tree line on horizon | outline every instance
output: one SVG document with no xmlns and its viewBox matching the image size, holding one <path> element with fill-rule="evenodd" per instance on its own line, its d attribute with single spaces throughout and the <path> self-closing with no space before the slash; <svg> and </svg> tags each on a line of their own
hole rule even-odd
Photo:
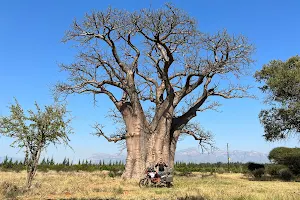
<svg viewBox="0 0 300 200">
<path fill-rule="evenodd" d="M 38 164 L 39 171 L 46 172 L 50 170 L 57 171 L 96 171 L 107 170 L 113 172 L 111 173 L 116 173 L 125 170 L 125 165 L 123 161 L 112 160 L 105 162 L 104 160 L 96 162 L 92 162 L 91 160 L 84 159 L 80 160 L 76 163 L 67 158 L 60 162 L 55 162 L 53 158 L 49 159 L 50 158 L 44 159 Z M 220 162 L 214 163 L 201 163 L 185 162 L 177 161 L 174 165 L 174 170 L 181 173 L 186 174 L 193 172 L 215 172 L 222 173 L 226 172 L 228 168 L 228 164 Z M 25 170 L 25 165 L 24 161 L 14 161 L 6 156 L 4 160 L 0 164 L 0 170 L 7 171 L 5 170 L 18 171 Z M 242 173 L 247 171 L 247 163 L 233 162 L 235 163 L 230 163 L 230 171 L 234 173 Z"/>
</svg>

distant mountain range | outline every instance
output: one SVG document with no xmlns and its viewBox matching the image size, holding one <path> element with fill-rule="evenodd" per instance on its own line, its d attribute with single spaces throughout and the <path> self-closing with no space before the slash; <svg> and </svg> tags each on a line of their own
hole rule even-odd
<svg viewBox="0 0 300 200">
<path fill-rule="evenodd" d="M 211 153 L 203 153 L 197 148 L 189 148 L 183 150 L 177 151 L 175 157 L 175 161 L 187 162 L 202 163 L 212 163 L 223 162 L 223 163 L 227 162 L 227 151 L 218 150 Z M 252 151 L 248 151 L 234 150 L 229 152 L 230 162 L 239 162 L 244 163 L 248 162 L 265 163 L 269 163 L 268 155 L 260 152 Z M 91 162 L 95 163 L 99 163 L 100 160 L 107 163 L 110 161 L 121 161 L 125 162 L 126 158 L 126 154 L 113 154 L 101 153 L 97 153 L 86 159 L 93 161 Z M 17 160 L 19 161 L 24 159 L 16 158 L 12 158 L 13 161 Z M 4 159 L 6 157 L 0 157 L 0 164 Z"/>
<path fill-rule="evenodd" d="M 228 159 L 227 152 L 225 151 L 220 150 L 210 153 L 204 153 L 200 152 L 197 148 L 188 148 L 190 149 L 186 149 L 178 151 L 177 150 L 175 157 L 175 161 L 191 162 L 200 163 L 206 163 L 227 162 L 227 157 Z M 267 163 L 269 162 L 268 155 L 260 152 L 252 151 L 248 151 L 234 150 L 229 152 L 230 163 L 231 162 L 239 162 L 243 163 L 250 162 L 263 163 Z"/>
<path fill-rule="evenodd" d="M 110 161 L 121 161 L 125 162 L 126 158 L 126 154 L 114 154 L 100 153 L 96 153 L 94 154 L 90 157 L 87 159 L 90 160 L 94 163 L 99 163 L 99 161 L 105 161 L 105 163 L 106 163 Z"/>
<path fill-rule="evenodd" d="M 227 162 L 227 152 L 221 150 L 215 151 L 211 153 L 203 153 L 199 150 L 196 148 L 189 148 L 183 150 L 177 151 L 175 157 L 175 161 L 189 162 L 200 163 L 208 163 Z M 265 163 L 269 163 L 268 154 L 265 154 L 260 152 L 252 151 L 247 151 L 235 150 L 229 152 L 230 162 L 239 162 L 244 163 L 248 162 Z M 116 154 L 96 153 L 98 154 L 94 154 L 89 158 L 87 158 L 93 161 L 91 162 L 97 163 L 101 160 L 106 162 L 113 161 L 125 161 L 127 155 L 123 154 Z"/>
</svg>

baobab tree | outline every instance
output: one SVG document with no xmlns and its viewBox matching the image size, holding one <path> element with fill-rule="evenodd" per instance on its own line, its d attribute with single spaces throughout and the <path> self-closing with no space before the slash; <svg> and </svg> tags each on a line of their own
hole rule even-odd
<svg viewBox="0 0 300 200">
<path fill-rule="evenodd" d="M 212 35 L 200 32 L 194 19 L 181 10 L 167 4 L 163 9 L 154 10 L 146 8 L 136 12 L 130 12 L 109 8 L 105 11 L 95 12 L 86 15 L 82 21 L 74 21 L 71 28 L 66 34 L 63 40 L 64 42 L 71 41 L 77 43 L 80 52 L 76 60 L 71 64 L 61 64 L 62 71 L 69 72 L 68 81 L 57 84 L 56 91 L 61 94 L 75 94 L 90 93 L 94 95 L 106 95 L 114 104 L 116 109 L 120 114 L 125 125 L 127 131 L 109 137 L 101 130 L 100 126 L 96 126 L 97 134 L 104 137 L 111 142 L 126 141 L 127 156 L 125 170 L 123 177 L 130 178 L 139 177 L 143 174 L 145 167 L 154 163 L 161 158 L 173 165 L 176 146 L 179 136 L 183 134 L 192 136 L 202 144 L 211 140 L 210 135 L 202 131 L 197 124 L 190 123 L 198 112 L 208 109 L 212 109 L 219 105 L 217 102 L 207 103 L 210 97 L 217 96 L 228 99 L 250 97 L 247 92 L 249 86 L 240 86 L 237 81 L 240 76 L 244 75 L 250 63 L 253 47 L 244 36 L 230 36 L 225 30 Z"/>
</svg>

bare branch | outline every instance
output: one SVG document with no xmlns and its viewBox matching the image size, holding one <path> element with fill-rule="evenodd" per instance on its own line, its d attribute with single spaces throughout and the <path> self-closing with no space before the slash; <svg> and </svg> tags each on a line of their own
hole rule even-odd
<svg viewBox="0 0 300 200">
<path fill-rule="evenodd" d="M 142 77 L 145 81 L 150 82 L 155 85 L 156 89 L 158 86 L 158 84 L 156 80 L 148 76 L 147 76 L 140 72 L 137 72 L 138 75 Z"/>
<path fill-rule="evenodd" d="M 116 104 L 118 101 L 112 92 L 108 91 L 104 86 L 106 84 L 113 85 L 114 87 L 114 84 L 110 84 L 109 82 L 105 81 L 99 83 L 95 81 L 87 81 L 80 84 L 75 85 L 65 84 L 57 84 L 56 86 L 56 90 L 61 93 L 70 94 L 76 93 L 80 94 L 84 93 L 101 94 L 105 94 L 110 98 L 112 102 Z"/>
<path fill-rule="evenodd" d="M 197 111 L 202 112 L 206 111 L 207 110 L 211 110 L 218 111 L 217 108 L 218 107 L 222 105 L 218 102 L 212 102 L 212 103 L 202 108 L 198 108 Z"/>
<path fill-rule="evenodd" d="M 208 62 L 208 68 L 206 68 L 206 71 L 214 74 L 222 74 L 233 73 L 237 78 L 245 73 L 245 67 L 249 66 L 253 61 L 250 56 L 254 50 L 253 46 L 247 42 L 246 38 L 242 36 L 234 37 L 233 35 L 232 37 L 225 31 L 219 32 L 215 35 L 203 34 L 201 38 L 202 46 L 208 53 L 207 64 Z"/>
<path fill-rule="evenodd" d="M 226 99 L 237 98 L 257 98 L 253 95 L 250 95 L 248 92 L 248 90 L 252 87 L 248 86 L 243 86 L 245 87 L 239 86 L 232 86 L 228 89 L 226 89 L 219 91 L 215 91 L 215 89 L 211 89 L 209 95 L 214 96 L 218 96 L 222 97 Z"/>
<path fill-rule="evenodd" d="M 213 135 L 208 131 L 204 131 L 197 123 L 193 122 L 188 124 L 181 130 L 180 131 L 181 134 L 185 134 L 191 136 L 197 141 L 198 141 L 202 151 L 206 150 L 207 151 L 209 146 L 209 148 L 215 147 L 214 146 Z"/>
<path fill-rule="evenodd" d="M 122 140 L 125 140 L 126 138 L 125 134 L 113 136 L 111 137 L 106 136 L 102 130 L 103 127 L 98 124 L 95 124 L 93 128 L 95 128 L 97 132 L 96 133 L 92 133 L 95 135 L 100 137 L 102 136 L 109 142 L 113 142 L 115 143 Z"/>
</svg>

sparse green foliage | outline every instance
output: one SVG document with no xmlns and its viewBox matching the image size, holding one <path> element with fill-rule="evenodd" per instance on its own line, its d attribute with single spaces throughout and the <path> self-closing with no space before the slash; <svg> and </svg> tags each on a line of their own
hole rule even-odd
<svg viewBox="0 0 300 200">
<path fill-rule="evenodd" d="M 279 175 L 279 171 L 284 168 L 286 168 L 286 166 L 277 164 L 273 164 L 275 165 L 271 165 L 267 166 L 266 172 L 270 175 L 273 176 L 277 176 Z"/>
<path fill-rule="evenodd" d="M 27 176 L 27 181 L 26 186 L 30 188 L 32 180 L 35 175 L 40 156 L 42 151 L 50 144 L 58 144 L 63 143 L 67 145 L 69 141 L 68 134 L 72 132 L 69 126 L 70 120 L 65 118 L 67 113 L 65 105 L 60 105 L 56 104 L 48 106 L 45 106 L 44 110 L 41 109 L 39 105 L 35 102 L 36 111 L 28 110 L 28 115 L 25 114 L 22 108 L 19 103 L 15 99 L 15 105 L 11 105 L 9 108 L 11 113 L 10 116 L 4 117 L 0 117 L 0 134 L 14 139 L 14 142 L 10 145 L 24 150 L 25 154 L 25 160 L 24 162 L 26 166 L 28 175 Z"/>
<path fill-rule="evenodd" d="M 113 178 L 114 176 L 115 178 L 115 173 L 112 171 L 110 171 L 108 175 L 108 176 Z M 110 166 L 111 166 L 111 165 L 110 164 Z"/>
<path fill-rule="evenodd" d="M 255 76 L 258 81 L 265 83 L 260 89 L 269 95 L 266 102 L 272 104 L 273 106 L 270 110 L 262 110 L 259 115 L 261 123 L 263 124 L 265 132 L 264 136 L 266 140 L 271 141 L 278 140 L 286 138 L 291 134 L 300 133 L 300 56 L 294 56 L 289 59 L 285 62 L 278 60 L 274 60 L 266 65 L 264 65 L 261 71 L 256 72 Z"/>
<path fill-rule="evenodd" d="M 265 173 L 265 169 L 263 168 L 258 168 L 260 169 L 255 169 L 255 170 L 251 172 L 255 178 L 262 178 L 262 177 Z"/>
</svg>

